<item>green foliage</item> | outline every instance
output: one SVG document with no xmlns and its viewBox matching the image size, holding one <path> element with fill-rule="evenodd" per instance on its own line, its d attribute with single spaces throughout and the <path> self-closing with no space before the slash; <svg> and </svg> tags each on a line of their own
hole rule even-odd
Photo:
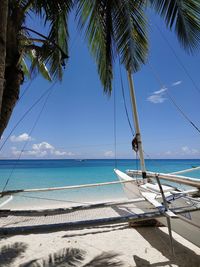
<svg viewBox="0 0 200 267">
<path fill-rule="evenodd" d="M 198 47 L 200 39 L 200 0 L 150 0 L 151 7 L 155 9 L 156 13 L 160 14 L 164 19 L 166 23 L 167 27 L 168 27 L 172 30 L 174 29 L 181 44 L 182 44 L 183 48 L 190 52 L 192 52 Z"/>
<path fill-rule="evenodd" d="M 117 57 L 127 70 L 134 72 L 138 71 L 147 60 L 148 52 L 148 25 L 146 15 L 147 8 L 152 8 L 163 18 L 167 26 L 170 30 L 174 30 L 181 44 L 187 51 L 192 52 L 198 47 L 200 39 L 200 0 L 108 0 L 28 0 L 24 0 L 18 1 L 14 0 L 10 6 L 10 10 L 18 8 L 24 13 L 23 25 L 19 34 L 22 51 L 21 63 L 25 74 L 30 75 L 34 72 L 40 72 L 47 80 L 57 79 L 62 80 L 63 68 L 68 58 L 68 17 L 72 8 L 76 7 L 76 16 L 80 30 L 84 31 L 91 52 L 96 62 L 99 75 L 103 86 L 106 93 L 111 93 L 112 88 L 113 70 L 114 63 Z M 46 30 L 48 29 L 46 36 L 31 29 L 26 27 L 26 15 L 34 15 L 40 18 Z M 28 58 L 29 63 L 24 62 Z M 28 72 L 28 65 L 30 68 Z"/>
<path fill-rule="evenodd" d="M 85 31 L 85 35 L 88 41 L 90 50 L 96 61 L 100 78 L 105 92 L 110 93 L 112 88 L 113 70 L 114 61 L 118 55 L 121 62 L 127 70 L 134 72 L 138 71 L 141 67 L 146 62 L 148 53 L 148 36 L 147 38 L 148 26 L 147 19 L 145 15 L 147 12 L 147 8 L 153 8 L 165 21 L 166 25 L 170 30 L 174 30 L 178 38 L 184 49 L 190 52 L 194 51 L 198 47 L 200 40 L 200 0 L 111 0 L 76 0 L 77 14 L 80 29 Z"/>
<path fill-rule="evenodd" d="M 105 91 L 110 93 L 112 88 L 113 66 L 114 61 L 117 55 L 119 55 L 121 63 L 123 63 L 127 70 L 138 71 L 140 67 L 146 60 L 148 50 L 147 41 L 147 25 L 144 13 L 144 4 L 139 4 L 138 6 L 137 1 L 129 0 L 130 1 L 116 0 L 112 0 L 108 1 L 104 0 L 76 0 L 77 12 L 77 17 L 79 17 L 79 26 L 81 30 L 85 29 L 85 33 L 91 52 L 95 59 L 98 67 L 98 72 Z"/>
<path fill-rule="evenodd" d="M 47 80 L 57 79 L 61 80 L 63 73 L 63 66 L 65 66 L 68 55 L 68 16 L 73 4 L 73 0 L 59 0 L 55 1 L 51 0 L 26 0 L 22 1 L 12 1 L 10 8 L 10 15 L 17 8 L 18 12 L 23 13 L 24 21 L 18 34 L 19 36 L 19 49 L 22 53 L 21 60 L 22 68 L 29 77 L 32 72 L 38 72 Z M 43 34 L 27 27 L 26 22 L 26 16 L 36 16 L 43 22 L 44 28 L 47 32 L 47 36 Z M 28 70 L 28 66 L 30 66 L 29 72 Z M 28 58 L 28 62 L 26 62 Z"/>
</svg>

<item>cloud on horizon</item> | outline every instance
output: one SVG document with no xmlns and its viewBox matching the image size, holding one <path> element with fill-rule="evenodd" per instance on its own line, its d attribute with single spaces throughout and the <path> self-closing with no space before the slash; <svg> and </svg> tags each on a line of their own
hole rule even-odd
<svg viewBox="0 0 200 267">
<path fill-rule="evenodd" d="M 34 139 L 26 133 L 24 133 L 18 136 L 13 135 L 10 137 L 10 141 L 13 142 L 19 142 L 30 141 Z"/>
<path fill-rule="evenodd" d="M 188 147 L 189 146 L 183 146 L 181 149 L 182 154 L 185 155 L 200 155 L 200 150 Z"/>
<path fill-rule="evenodd" d="M 12 147 L 11 150 L 11 154 L 16 157 L 20 155 L 20 154 L 24 157 L 44 158 L 55 157 L 61 158 L 63 157 L 74 156 L 75 154 L 71 152 L 63 151 L 61 151 L 57 149 L 52 145 L 47 142 L 44 141 L 44 142 L 33 144 L 31 149 L 22 152 L 15 147 Z"/>
<path fill-rule="evenodd" d="M 114 152 L 110 150 L 108 152 L 107 150 L 104 154 L 105 157 L 108 157 L 112 158 L 114 156 Z"/>
<path fill-rule="evenodd" d="M 200 154 L 200 149 L 192 148 L 186 145 L 184 146 L 183 146 L 176 150 L 168 150 L 162 153 L 159 153 L 160 158 L 161 157 L 174 158 L 199 158 Z"/>
</svg>

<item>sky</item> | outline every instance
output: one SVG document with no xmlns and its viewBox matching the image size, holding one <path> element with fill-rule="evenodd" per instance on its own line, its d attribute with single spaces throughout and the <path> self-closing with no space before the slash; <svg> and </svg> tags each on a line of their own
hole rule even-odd
<svg viewBox="0 0 200 267">
<path fill-rule="evenodd" d="M 45 96 L 29 113 L 28 110 L 52 84 L 39 76 L 31 81 L 26 80 L 21 88 L 21 97 L 14 110 L 13 114 L 1 140 L 0 159 L 20 158 L 24 159 L 47 159 L 51 158 L 72 159 L 93 159 L 100 158 L 104 159 L 119 158 L 131 159 L 136 157 L 131 148 L 132 134 L 126 116 L 120 80 L 120 68 L 116 59 L 114 73 L 113 92 L 110 97 L 104 94 L 98 75 L 94 60 L 90 54 L 83 34 L 78 31 L 76 22 L 70 17 L 70 25 L 69 60 L 64 71 L 63 81 L 54 85 L 47 100 Z M 161 19 L 154 14 L 150 14 L 149 19 L 150 28 L 149 33 L 150 42 L 149 57 L 149 64 L 133 75 L 135 87 L 143 146 L 146 158 L 160 159 L 171 158 L 200 159 L 200 135 L 188 122 L 171 101 L 169 94 L 175 102 L 196 125 L 200 127 L 199 111 L 200 95 L 200 77 L 199 73 L 200 49 L 193 55 L 187 54 L 178 43 L 174 33 L 168 31 Z M 123 67 L 121 67 L 124 86 L 126 103 L 130 119 L 132 120 L 131 108 L 126 73 Z M 42 24 L 34 18 L 29 18 L 28 24 L 35 29 L 42 31 Z M 25 113 L 26 115 L 15 129 L 15 126 Z"/>
</svg>

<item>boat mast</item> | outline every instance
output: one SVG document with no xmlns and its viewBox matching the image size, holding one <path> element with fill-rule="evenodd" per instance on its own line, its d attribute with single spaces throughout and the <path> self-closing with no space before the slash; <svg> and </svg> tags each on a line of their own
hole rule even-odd
<svg viewBox="0 0 200 267">
<path fill-rule="evenodd" d="M 139 154 L 140 159 L 140 163 L 142 172 L 142 175 L 143 179 L 146 179 L 146 172 L 144 156 L 142 145 L 142 141 L 141 136 L 139 123 L 137 109 L 136 99 L 135 94 L 133 81 L 132 77 L 131 72 L 129 69 L 127 72 L 129 84 L 129 88 L 130 92 L 132 107 L 133 119 L 136 133 L 136 137 L 135 137 L 137 142 Z"/>
</svg>

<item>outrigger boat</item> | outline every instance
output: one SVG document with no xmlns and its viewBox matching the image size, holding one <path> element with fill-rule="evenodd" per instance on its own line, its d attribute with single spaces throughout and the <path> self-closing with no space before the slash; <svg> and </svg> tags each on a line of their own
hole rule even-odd
<svg viewBox="0 0 200 267">
<path fill-rule="evenodd" d="M 200 179 L 196 179 L 189 177 L 181 176 L 180 174 L 200 169 L 200 167 L 192 168 L 168 174 L 162 173 L 150 172 L 146 171 L 141 136 L 138 117 L 136 101 L 132 77 L 130 72 L 128 72 L 128 76 L 130 93 L 132 106 L 133 118 L 136 133 L 132 143 L 133 150 L 140 153 L 139 154 L 141 166 L 141 171 L 135 170 L 128 170 L 124 173 L 118 170 L 114 170 L 120 181 L 131 181 L 133 183 L 123 184 L 123 186 L 125 193 L 129 199 L 136 199 L 141 196 L 150 204 L 161 211 L 163 213 L 164 217 L 157 219 L 168 226 L 171 243 L 172 241 L 172 234 L 171 230 L 173 230 L 196 245 L 200 247 Z M 178 184 L 183 184 L 191 187 L 187 190 L 184 190 L 177 188 Z M 181 212 L 178 216 L 176 213 L 176 209 L 181 210 L 188 209 L 187 212 Z M 161 184 L 160 179 L 165 180 L 165 185 Z M 193 210 L 193 206 L 198 209 Z M 176 183 L 172 186 L 170 183 Z M 140 205 L 138 202 L 138 208 Z"/>
</svg>

